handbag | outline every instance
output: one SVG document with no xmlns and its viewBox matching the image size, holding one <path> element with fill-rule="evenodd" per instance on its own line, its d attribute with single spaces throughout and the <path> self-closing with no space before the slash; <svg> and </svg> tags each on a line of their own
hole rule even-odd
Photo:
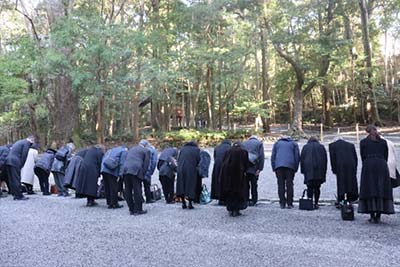
<svg viewBox="0 0 400 267">
<path fill-rule="evenodd" d="M 256 164 L 258 160 L 258 155 L 254 153 L 250 152 L 248 152 L 248 160 L 251 164 L 256 165 Z"/>
<path fill-rule="evenodd" d="M 161 189 L 157 186 L 159 185 L 154 184 L 153 185 L 152 184 L 150 188 L 151 196 L 152 200 L 156 201 L 161 199 Z"/>
<path fill-rule="evenodd" d="M 204 183 L 202 186 L 202 190 L 200 196 L 200 204 L 204 204 L 203 205 L 210 203 L 212 201 L 211 198 L 211 197 L 206 185 Z"/>
<path fill-rule="evenodd" d="M 313 210 L 314 208 L 313 204 L 313 200 L 307 197 L 306 199 L 305 196 L 307 190 L 306 188 L 303 192 L 302 196 L 299 200 L 299 209 L 302 210 Z"/>
<path fill-rule="evenodd" d="M 396 179 L 392 179 L 391 177 L 391 182 L 392 188 L 396 188 L 396 187 L 400 186 L 400 175 L 397 169 L 396 170 Z"/>
<path fill-rule="evenodd" d="M 341 216 L 343 220 L 348 221 L 353 221 L 354 219 L 354 209 L 352 205 L 347 199 L 346 193 L 345 195 L 345 199 L 342 201 L 341 206 Z"/>
</svg>

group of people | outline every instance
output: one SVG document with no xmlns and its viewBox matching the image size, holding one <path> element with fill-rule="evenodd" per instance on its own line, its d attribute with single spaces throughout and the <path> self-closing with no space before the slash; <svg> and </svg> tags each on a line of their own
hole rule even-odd
<svg viewBox="0 0 400 267">
<path fill-rule="evenodd" d="M 200 149 L 195 141 L 188 142 L 179 149 L 172 147 L 166 148 L 159 154 L 149 141 L 144 139 L 129 149 L 125 146 L 117 146 L 106 151 L 102 144 L 76 151 L 72 139 L 59 149 L 48 148 L 39 159 L 34 137 L 30 136 L 26 139 L 18 141 L 11 146 L 0 146 L 0 179 L 6 182 L 9 190 L 16 201 L 29 199 L 22 194 L 23 184 L 28 194 L 33 194 L 33 181 L 34 173 L 38 177 L 41 191 L 45 195 L 49 195 L 49 176 L 52 172 L 59 196 L 69 196 L 69 189 L 74 189 L 77 197 L 87 198 L 87 206 L 97 206 L 99 179 L 101 175 L 108 208 L 115 209 L 123 207 L 118 201 L 124 197 L 131 215 L 139 215 L 147 213 L 143 208 L 143 202 L 152 203 L 151 179 L 157 167 L 166 203 L 173 204 L 178 197 L 184 209 L 194 209 L 193 203 L 199 203 L 202 189 L 202 178 L 207 177 L 211 158 L 207 151 Z M 337 177 L 337 204 L 345 200 L 351 202 L 359 200 L 358 212 L 371 214 L 370 222 L 378 223 L 382 214 L 394 214 L 392 180 L 400 179 L 396 168 L 396 157 L 393 143 L 383 138 L 375 126 L 367 126 L 368 136 L 360 142 L 360 152 L 362 163 L 360 190 L 358 190 L 357 175 L 358 156 L 354 145 L 340 137 L 328 146 L 332 171 Z M 212 172 L 211 198 L 218 200 L 218 204 L 225 205 L 231 216 L 235 217 L 241 214 L 240 211 L 258 203 L 258 180 L 265 163 L 264 144 L 255 136 L 251 136 L 247 141 L 233 143 L 229 140 L 225 140 L 214 149 L 214 164 Z M 277 179 L 280 208 L 293 208 L 293 179 L 299 167 L 304 177 L 308 198 L 313 200 L 314 210 L 319 208 L 320 187 L 325 182 L 328 162 L 325 148 L 316 137 L 311 137 L 300 152 L 298 144 L 289 137 L 283 136 L 272 146 L 271 165 Z"/>
</svg>

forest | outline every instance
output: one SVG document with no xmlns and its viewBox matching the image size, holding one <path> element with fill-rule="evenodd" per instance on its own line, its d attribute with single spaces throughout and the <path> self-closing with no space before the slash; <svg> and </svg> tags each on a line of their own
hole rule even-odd
<svg viewBox="0 0 400 267">
<path fill-rule="evenodd" d="M 255 126 L 266 135 L 274 124 L 290 125 L 290 134 L 304 137 L 303 126 L 322 124 L 327 127 L 374 123 L 381 125 L 392 125 L 400 123 L 400 0 L 144 0 L 1 0 L 0 5 L 0 144 L 9 143 L 33 133 L 42 144 L 64 141 L 72 137 L 78 142 L 90 140 L 97 143 L 126 140 L 136 141 L 147 133 L 165 133 L 179 129 L 203 129 L 210 132 L 228 132 L 241 127 Z"/>
</svg>

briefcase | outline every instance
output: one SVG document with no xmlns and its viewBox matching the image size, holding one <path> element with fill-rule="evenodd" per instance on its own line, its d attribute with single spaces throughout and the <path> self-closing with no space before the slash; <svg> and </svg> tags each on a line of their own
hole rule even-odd
<svg viewBox="0 0 400 267">
<path fill-rule="evenodd" d="M 299 209 L 302 210 L 313 210 L 314 208 L 313 204 L 313 200 L 307 197 L 306 196 L 307 189 L 306 188 L 303 192 L 302 196 L 299 200 Z"/>
<path fill-rule="evenodd" d="M 341 216 L 343 220 L 348 221 L 353 221 L 354 219 L 354 209 L 352 205 L 347 199 L 346 194 L 344 199 L 341 204 Z"/>
<path fill-rule="evenodd" d="M 159 185 L 154 184 L 153 185 L 152 184 L 150 188 L 151 194 L 151 196 L 154 201 L 160 200 L 161 198 L 161 189 L 157 186 Z"/>
</svg>

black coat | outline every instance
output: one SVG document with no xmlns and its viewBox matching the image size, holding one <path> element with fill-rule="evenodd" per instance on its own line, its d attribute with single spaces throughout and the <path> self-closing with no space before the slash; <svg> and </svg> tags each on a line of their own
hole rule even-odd
<svg viewBox="0 0 400 267">
<path fill-rule="evenodd" d="M 220 194 L 220 200 L 229 201 L 234 201 L 247 202 L 248 196 L 248 187 L 246 177 L 246 171 L 248 167 L 248 152 L 244 149 L 238 146 L 234 146 L 225 154 L 221 168 L 221 172 L 220 177 L 221 181 Z"/>
<path fill-rule="evenodd" d="M 165 176 L 169 178 L 170 180 L 174 181 L 175 177 L 175 173 L 177 169 L 177 165 L 176 159 L 178 154 L 178 150 L 175 148 L 165 148 L 160 155 L 157 166 L 157 168 L 159 171 L 159 176 Z"/>
<path fill-rule="evenodd" d="M 83 158 L 80 169 L 79 174 L 76 180 L 76 193 L 81 196 L 88 197 L 97 197 L 97 191 L 98 187 L 97 183 L 100 175 L 100 171 L 103 154 L 101 148 L 91 147 L 86 152 Z"/>
<path fill-rule="evenodd" d="M 177 180 L 176 187 L 176 192 L 177 196 L 184 196 L 189 198 L 198 202 L 201 189 L 201 179 L 198 174 L 197 167 L 200 161 L 200 150 L 195 142 L 187 142 L 181 149 L 178 158 Z"/>
<path fill-rule="evenodd" d="M 209 169 L 211 161 L 211 157 L 207 151 L 203 150 L 201 150 L 200 153 L 200 160 L 198 166 L 198 174 L 200 178 L 205 178 L 209 176 Z"/>
<path fill-rule="evenodd" d="M 301 171 L 304 175 L 304 185 L 311 181 L 318 181 L 323 184 L 326 180 L 327 162 L 327 154 L 324 146 L 320 144 L 317 140 L 309 140 L 307 144 L 303 148 L 301 152 Z"/>
<path fill-rule="evenodd" d="M 28 153 L 32 143 L 30 142 L 26 139 L 22 139 L 13 144 L 7 158 L 5 165 L 12 166 L 20 170 L 24 165 L 27 158 Z"/>
<path fill-rule="evenodd" d="M 37 171 L 37 169 L 41 169 L 45 173 L 47 174 L 47 177 L 50 173 L 54 159 L 56 151 L 56 150 L 50 148 L 46 150 L 46 151 L 36 163 L 34 168 L 35 174 Z"/>
<path fill-rule="evenodd" d="M 380 138 L 374 141 L 368 137 L 360 141 L 360 151 L 362 162 L 362 168 L 360 186 L 360 200 L 364 200 L 378 198 L 389 200 L 393 200 L 393 193 L 387 164 L 388 154 L 388 147 L 386 141 Z"/>
<path fill-rule="evenodd" d="M 357 172 L 358 159 L 354 144 L 348 142 L 343 140 L 338 140 L 330 144 L 329 143 L 329 148 L 331 167 L 332 171 L 337 177 L 337 190 L 338 196 L 342 196 L 346 193 L 348 200 L 353 201 L 358 200 L 358 185 L 356 176 Z"/>
<path fill-rule="evenodd" d="M 138 145 L 131 147 L 128 152 L 123 167 L 123 175 L 133 175 L 138 177 L 138 178 L 143 180 L 146 173 L 149 167 L 150 159 L 150 151 L 147 149 L 139 145 Z"/>
<path fill-rule="evenodd" d="M 231 147 L 231 142 L 228 140 L 224 140 L 223 142 L 214 149 L 214 164 L 212 173 L 211 194 L 211 198 L 214 199 L 219 199 L 220 185 L 220 173 L 223 160 L 226 153 Z"/>
</svg>

